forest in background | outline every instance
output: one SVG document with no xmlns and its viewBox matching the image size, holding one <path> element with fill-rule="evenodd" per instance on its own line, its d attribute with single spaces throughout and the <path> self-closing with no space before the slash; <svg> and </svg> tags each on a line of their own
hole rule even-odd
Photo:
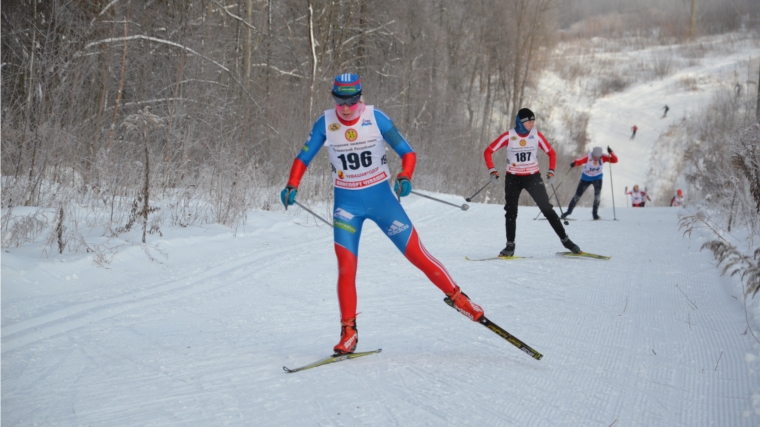
<svg viewBox="0 0 760 427">
<path fill-rule="evenodd" d="M 55 212 L 58 238 L 87 247 L 84 237 L 72 235 L 74 229 L 99 229 L 112 237 L 142 224 L 143 234 L 160 231 L 161 224 L 219 223 L 234 227 L 244 222 L 249 209 L 279 209 L 279 195 L 291 163 L 321 111 L 331 107 L 329 92 L 334 74 L 349 71 L 361 74 L 367 102 L 386 111 L 419 155 L 414 188 L 466 195 L 487 181 L 481 150 L 496 136 L 513 125 L 516 110 L 531 104 L 542 69 L 563 69 L 563 59 L 552 54 L 557 41 L 595 37 L 640 38 L 663 45 L 687 39 L 695 28 L 698 35 L 722 33 L 758 25 L 760 6 L 753 0 L 701 1 L 692 27 L 689 0 L 663 7 L 652 1 L 530 0 L 423 1 L 313 0 L 202 0 L 197 2 L 116 0 L 50 1 L 19 0 L 2 2 L 2 168 L 3 246 L 19 244 L 52 223 L 48 215 L 10 221 L 13 206 L 36 206 Z M 299 201 L 330 201 L 332 190 L 326 156 L 318 156 L 299 192 Z M 558 161 L 567 162 L 573 156 L 562 149 L 563 145 L 581 146 L 585 137 L 582 127 L 573 137 L 557 140 Z M 73 218 L 72 203 L 89 208 L 93 214 L 86 219 Z M 390 155 L 392 172 L 401 163 Z"/>
</svg>

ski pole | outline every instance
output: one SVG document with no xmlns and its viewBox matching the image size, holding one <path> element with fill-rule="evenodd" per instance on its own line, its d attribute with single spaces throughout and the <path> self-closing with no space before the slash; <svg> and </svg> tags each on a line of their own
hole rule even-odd
<svg viewBox="0 0 760 427">
<path fill-rule="evenodd" d="M 322 221 L 326 224 L 332 227 L 334 225 L 325 219 L 319 215 L 315 213 L 297 201 L 294 201 L 294 203 L 318 219 Z"/>
<path fill-rule="evenodd" d="M 612 192 L 613 213 L 613 218 L 616 222 L 617 221 L 615 207 L 614 189 L 612 175 L 612 169 L 611 164 L 613 163 L 609 163 L 610 175 L 610 185 Z"/>
<path fill-rule="evenodd" d="M 556 195 L 556 189 L 553 188 L 553 192 L 552 196 L 549 197 L 549 200 L 554 196 Z M 535 220 L 539 219 L 538 218 L 542 213 L 540 210 L 539 212 L 535 218 L 533 219 Z M 562 182 L 561 182 L 555 187 L 558 188 L 561 186 Z"/>
<path fill-rule="evenodd" d="M 562 178 L 556 187 L 557 188 L 559 188 L 563 182 L 564 180 L 572 169 L 571 167 Z M 538 218 L 541 214 L 540 210 L 539 212 L 535 218 L 533 219 L 535 220 L 539 219 Z M 554 192 L 553 196 L 556 195 L 556 189 L 553 188 Z M 551 199 L 551 196 L 548 198 Z"/>
<path fill-rule="evenodd" d="M 471 202 L 472 199 L 489 185 L 494 181 L 489 178 L 489 181 L 480 189 L 471 196 L 465 199 L 467 202 Z"/>
<path fill-rule="evenodd" d="M 426 198 L 436 201 L 440 203 L 447 204 L 452 206 L 457 207 L 464 211 L 468 210 L 469 206 L 466 204 L 458 205 L 445 201 L 429 196 L 419 193 L 413 190 L 412 189 L 411 193 Z"/>
<path fill-rule="evenodd" d="M 554 188 L 553 182 L 551 185 L 554 190 L 554 195 L 557 201 L 559 209 L 561 214 L 564 215 L 563 210 L 562 212 L 561 204 L 556 193 L 556 188 Z M 569 226 L 569 220 L 568 222 L 565 218 L 564 223 L 564 224 Z"/>
</svg>

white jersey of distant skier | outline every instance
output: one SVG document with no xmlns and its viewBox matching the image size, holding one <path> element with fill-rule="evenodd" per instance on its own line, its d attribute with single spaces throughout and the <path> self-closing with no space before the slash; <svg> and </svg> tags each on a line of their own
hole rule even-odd
<svg viewBox="0 0 760 427">
<path fill-rule="evenodd" d="M 592 151 L 587 154 L 588 159 L 584 167 L 583 174 L 590 178 L 594 178 L 602 175 L 603 171 L 603 160 L 601 156 L 598 160 L 593 158 Z"/>
<path fill-rule="evenodd" d="M 332 166 L 332 176 L 335 187 L 354 190 L 370 187 L 387 180 L 390 174 L 387 163 L 385 141 L 375 119 L 373 106 L 368 105 L 354 126 L 346 126 L 340 122 L 335 109 L 326 110 L 324 114 L 326 130 L 326 138 L 325 143 Z"/>
<path fill-rule="evenodd" d="M 549 145 L 539 134 L 535 127 L 525 136 L 519 135 L 515 129 L 511 129 L 492 149 L 496 151 L 506 144 L 507 152 L 507 168 L 505 172 L 516 175 L 528 175 L 540 172 L 537 157 L 537 150 L 539 147 L 547 153 L 550 149 Z"/>
<path fill-rule="evenodd" d="M 634 204 L 639 204 L 645 202 L 646 196 L 646 192 L 642 191 L 630 191 L 629 193 L 631 197 L 631 203 Z"/>
</svg>

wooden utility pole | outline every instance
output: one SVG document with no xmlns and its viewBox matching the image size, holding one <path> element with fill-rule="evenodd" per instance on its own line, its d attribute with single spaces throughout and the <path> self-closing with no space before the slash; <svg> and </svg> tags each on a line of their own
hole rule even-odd
<svg viewBox="0 0 760 427">
<path fill-rule="evenodd" d="M 760 122 L 760 70 L 759 72 L 757 88 L 757 95 L 756 114 L 756 122 Z"/>
<path fill-rule="evenodd" d="M 691 13 L 690 35 L 690 38 L 694 38 L 695 36 L 696 22 L 696 0 L 692 0 Z"/>
</svg>

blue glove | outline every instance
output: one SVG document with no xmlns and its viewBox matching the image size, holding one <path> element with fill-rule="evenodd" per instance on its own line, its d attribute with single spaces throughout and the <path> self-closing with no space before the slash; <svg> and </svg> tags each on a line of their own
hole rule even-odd
<svg viewBox="0 0 760 427">
<path fill-rule="evenodd" d="M 281 200 L 286 209 L 290 205 L 295 204 L 295 200 L 297 193 L 297 189 L 291 186 L 287 186 L 286 188 L 282 190 L 281 195 Z"/>
<path fill-rule="evenodd" d="M 397 177 L 394 187 L 394 193 L 400 197 L 404 197 L 409 195 L 412 190 L 412 186 L 411 182 L 408 178 L 404 177 Z"/>
</svg>

